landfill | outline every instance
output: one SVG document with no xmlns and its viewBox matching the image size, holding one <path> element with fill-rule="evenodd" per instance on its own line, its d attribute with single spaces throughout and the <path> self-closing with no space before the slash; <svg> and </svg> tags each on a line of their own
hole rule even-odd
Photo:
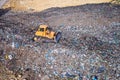
<svg viewBox="0 0 120 80">
<path fill-rule="evenodd" d="M 109 3 L 105 3 L 103 4 L 88 4 L 80 6 L 73 7 L 57 8 L 52 8 L 39 12 L 29 13 L 24 11 L 22 12 L 17 12 L 10 10 L 0 10 L 1 13 L 4 12 L 3 14 L 0 14 L 0 69 L 0 80 L 120 80 L 120 5 L 113 5 Z M 59 43 L 49 42 L 44 38 L 40 38 L 40 40 L 36 42 L 32 40 L 37 29 L 40 24 L 47 24 L 55 31 L 59 30 L 62 34 L 62 38 L 61 38 Z"/>
</svg>

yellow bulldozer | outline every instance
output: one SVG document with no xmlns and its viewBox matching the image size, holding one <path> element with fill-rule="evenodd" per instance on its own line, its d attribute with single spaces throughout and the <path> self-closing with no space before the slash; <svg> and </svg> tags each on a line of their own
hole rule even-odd
<svg viewBox="0 0 120 80">
<path fill-rule="evenodd" d="M 39 37 L 43 37 L 54 40 L 57 44 L 58 43 L 61 37 L 61 32 L 55 32 L 50 29 L 52 28 L 50 28 L 46 25 L 40 25 L 38 29 L 35 33 L 35 37 L 32 39 L 35 41 L 37 41 Z"/>
</svg>

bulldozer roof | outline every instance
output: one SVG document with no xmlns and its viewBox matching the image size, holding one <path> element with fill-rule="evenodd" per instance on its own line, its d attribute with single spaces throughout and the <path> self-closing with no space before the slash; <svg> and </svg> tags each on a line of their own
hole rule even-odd
<svg viewBox="0 0 120 80">
<path fill-rule="evenodd" d="M 40 25 L 39 28 L 47 28 L 49 26 L 45 25 Z"/>
</svg>

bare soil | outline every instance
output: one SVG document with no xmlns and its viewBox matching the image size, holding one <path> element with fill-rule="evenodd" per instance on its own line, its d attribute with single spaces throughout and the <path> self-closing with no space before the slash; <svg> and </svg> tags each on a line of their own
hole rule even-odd
<svg viewBox="0 0 120 80">
<path fill-rule="evenodd" d="M 88 4 L 97 3 L 95 4 L 100 3 L 106 3 L 112 1 L 110 0 L 10 0 L 3 6 L 4 8 L 13 7 L 11 8 L 18 11 L 19 10 L 24 10 L 22 11 L 26 10 L 29 11 L 27 10 L 36 11 L 41 11 L 45 9 L 47 9 L 53 7 L 61 7 L 74 6 Z"/>
</svg>

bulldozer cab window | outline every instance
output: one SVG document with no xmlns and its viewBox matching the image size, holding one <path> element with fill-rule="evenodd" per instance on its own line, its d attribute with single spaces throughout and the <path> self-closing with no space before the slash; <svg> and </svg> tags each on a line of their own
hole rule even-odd
<svg viewBox="0 0 120 80">
<path fill-rule="evenodd" d="M 44 32 L 44 28 L 40 28 L 39 31 Z"/>
<path fill-rule="evenodd" d="M 46 30 L 47 31 L 51 31 L 51 28 L 47 27 Z"/>
</svg>

